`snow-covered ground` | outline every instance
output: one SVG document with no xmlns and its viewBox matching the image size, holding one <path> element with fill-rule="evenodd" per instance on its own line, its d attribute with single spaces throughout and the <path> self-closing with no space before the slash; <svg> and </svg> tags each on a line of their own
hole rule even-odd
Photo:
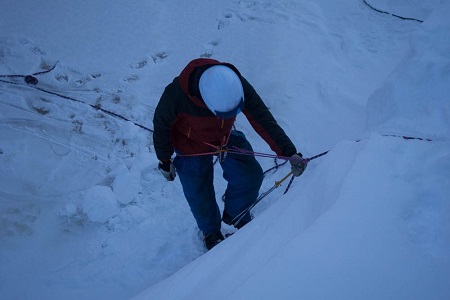
<svg viewBox="0 0 450 300">
<path fill-rule="evenodd" d="M 310 299 L 450 299 L 450 25 L 448 1 L 367 0 L 213 1 L 110 1 L 38 1 L 24 0 L 5 3 L 0 11 L 0 75 L 28 75 L 55 67 L 52 71 L 35 76 L 40 82 L 34 87 L 25 86 L 22 77 L 0 77 L 0 271 L 0 299 Z M 274 191 L 253 209 L 254 221 L 206 254 L 178 180 L 168 183 L 157 170 L 151 132 L 134 124 L 152 129 L 153 111 L 164 88 L 192 58 L 209 57 L 235 64 L 257 90 L 285 130 L 306 158 L 331 149 L 328 154 L 311 162 L 306 171 L 283 196 L 286 184 Z M 236 123 L 258 152 L 270 153 L 270 149 L 241 116 Z M 289 172 L 287 165 L 267 175 L 260 192 L 268 190 Z M 216 191 L 219 200 L 226 186 L 217 166 Z M 275 165 L 272 159 L 258 158 L 265 170 Z M 131 121 L 124 121 L 92 106 L 119 114 Z M 70 97 L 64 98 L 38 89 Z"/>
</svg>

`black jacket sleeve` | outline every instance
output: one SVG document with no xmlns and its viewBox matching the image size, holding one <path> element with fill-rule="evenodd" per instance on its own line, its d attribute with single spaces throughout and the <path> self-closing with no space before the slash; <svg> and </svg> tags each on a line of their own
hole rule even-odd
<svg viewBox="0 0 450 300">
<path fill-rule="evenodd" d="M 170 83 L 165 89 L 155 110 L 153 121 L 154 128 L 153 137 L 154 148 L 155 148 L 157 158 L 162 161 L 170 160 L 174 152 L 174 148 L 171 144 L 170 135 L 171 128 L 177 117 L 177 98 L 174 94 L 174 83 Z"/>
<path fill-rule="evenodd" d="M 245 78 L 241 77 L 244 90 L 244 96 L 245 106 L 243 111 L 252 126 L 259 135 L 267 142 L 270 147 L 277 155 L 289 157 L 297 152 L 296 148 L 290 139 L 285 133 L 284 131 L 278 124 L 269 110 L 255 90 Z"/>
</svg>

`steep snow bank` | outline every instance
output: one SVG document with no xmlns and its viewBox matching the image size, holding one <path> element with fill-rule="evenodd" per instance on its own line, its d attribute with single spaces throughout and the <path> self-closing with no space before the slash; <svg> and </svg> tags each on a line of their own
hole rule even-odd
<svg viewBox="0 0 450 300">
<path fill-rule="evenodd" d="M 411 51 L 381 87 L 370 97 L 368 105 L 369 114 L 368 125 L 370 130 L 390 134 L 396 134 L 414 136 L 425 138 L 446 140 L 450 139 L 450 103 L 449 99 L 450 91 L 450 40 L 447 35 L 450 30 L 450 24 L 447 20 L 450 7 L 449 3 L 445 3 L 435 11 L 411 39 Z"/>
<path fill-rule="evenodd" d="M 372 133 L 369 138 L 358 143 L 340 142 L 325 158 L 313 162 L 294 189 L 240 232 L 171 277 L 147 290 L 135 299 L 208 299 L 212 297 L 226 299 L 254 298 L 259 299 L 427 299 L 447 299 L 450 295 L 450 178 L 449 103 L 448 99 L 450 83 L 448 69 L 449 54 L 447 34 L 450 25 L 445 15 L 450 5 L 444 4 L 430 18 L 421 31 L 412 37 L 412 51 L 370 98 L 368 106 L 369 121 L 368 131 L 383 134 Z M 436 141 L 405 140 L 400 137 L 389 137 L 385 134 L 405 135 L 432 138 Z"/>
</svg>

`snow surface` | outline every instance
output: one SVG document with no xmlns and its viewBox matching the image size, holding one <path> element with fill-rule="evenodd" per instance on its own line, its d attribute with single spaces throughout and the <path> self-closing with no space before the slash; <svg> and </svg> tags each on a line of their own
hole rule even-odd
<svg viewBox="0 0 450 300">
<path fill-rule="evenodd" d="M 450 299 L 450 25 L 448 1 L 365 0 L 374 8 L 425 22 L 408 21 L 374 11 L 361 0 L 273 1 L 111 1 L 36 1 L 8 1 L 0 11 L 0 74 L 32 74 L 56 66 L 52 72 L 37 75 L 39 88 L 65 95 L 87 104 L 52 95 L 24 85 L 0 82 L 0 299 L 423 299 Z M 273 192 L 254 208 L 254 221 L 206 254 L 178 181 L 168 182 L 158 172 L 150 133 L 132 122 L 151 128 L 153 111 L 165 86 L 178 74 L 189 60 L 198 57 L 210 57 L 235 64 L 255 87 L 281 125 L 307 158 L 330 149 L 328 154 L 311 162 L 306 171 L 283 196 L 284 185 Z M 270 153 L 270 149 L 241 116 L 236 126 L 245 133 L 257 151 Z M 287 166 L 267 175 L 260 192 L 266 191 L 290 171 Z M 216 191 L 219 200 L 226 186 L 217 166 Z M 88 106 L 93 104 L 126 117 L 130 123 Z M 265 170 L 275 165 L 272 159 L 258 158 Z M 0 78 L 23 84 L 23 78 Z M 406 140 L 398 136 L 422 138 Z"/>
</svg>

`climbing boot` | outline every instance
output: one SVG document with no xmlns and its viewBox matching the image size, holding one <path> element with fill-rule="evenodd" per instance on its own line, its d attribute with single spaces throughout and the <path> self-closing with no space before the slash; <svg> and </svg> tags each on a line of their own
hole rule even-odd
<svg viewBox="0 0 450 300">
<path fill-rule="evenodd" d="M 210 250 L 224 240 L 224 237 L 220 231 L 213 233 L 204 236 L 204 242 L 207 249 Z"/>
</svg>

